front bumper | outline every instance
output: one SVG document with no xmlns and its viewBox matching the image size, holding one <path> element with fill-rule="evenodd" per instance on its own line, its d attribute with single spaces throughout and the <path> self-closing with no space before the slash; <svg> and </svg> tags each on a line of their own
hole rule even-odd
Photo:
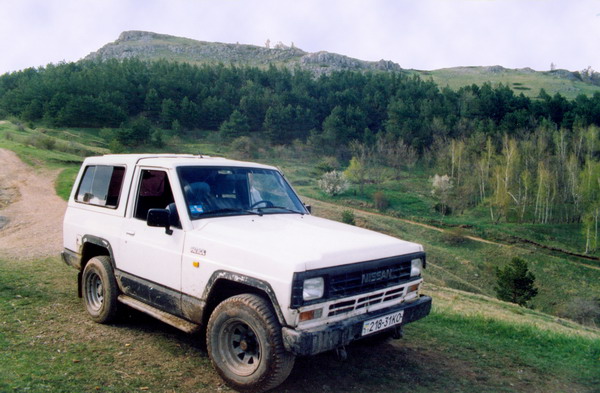
<svg viewBox="0 0 600 393">
<path fill-rule="evenodd" d="M 369 313 L 350 318 L 330 325 L 323 326 L 313 329 L 301 331 L 285 327 L 282 330 L 284 345 L 286 350 L 298 355 L 312 355 L 327 351 L 349 343 L 362 338 L 362 330 L 363 322 L 375 318 L 398 311 L 404 310 L 402 321 L 400 325 L 393 326 L 387 331 L 425 317 L 430 313 L 432 301 L 431 297 L 427 296 L 422 296 L 417 300 L 410 303 L 406 303 Z"/>
</svg>

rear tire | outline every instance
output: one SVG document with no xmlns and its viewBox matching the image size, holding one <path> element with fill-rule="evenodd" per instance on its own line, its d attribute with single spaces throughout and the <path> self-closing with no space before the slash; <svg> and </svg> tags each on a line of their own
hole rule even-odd
<svg viewBox="0 0 600 393">
<path fill-rule="evenodd" d="M 227 299 L 218 305 L 213 312 L 207 325 L 207 347 L 209 356 L 213 365 L 219 374 L 230 387 L 242 392 L 263 392 L 279 385 L 288 377 L 294 365 L 295 356 L 284 349 L 280 325 L 269 301 L 262 297 L 252 294 L 242 294 Z"/>
<path fill-rule="evenodd" d="M 84 269 L 82 277 L 82 291 L 84 306 L 93 321 L 104 324 L 113 321 L 117 314 L 117 300 L 118 290 L 109 256 L 96 256 L 88 261 Z"/>
</svg>

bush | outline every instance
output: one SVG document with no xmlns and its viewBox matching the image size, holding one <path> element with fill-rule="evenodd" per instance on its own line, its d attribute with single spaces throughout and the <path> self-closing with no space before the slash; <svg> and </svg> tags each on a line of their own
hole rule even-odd
<svg viewBox="0 0 600 393">
<path fill-rule="evenodd" d="M 152 133 L 151 138 L 151 145 L 157 148 L 163 148 L 165 145 L 163 132 L 161 129 L 157 129 Z"/>
<path fill-rule="evenodd" d="M 335 196 L 347 190 L 349 186 L 347 181 L 343 173 L 334 170 L 330 172 L 324 174 L 318 182 L 319 188 L 326 193 L 331 196 Z"/>
<path fill-rule="evenodd" d="M 575 297 L 567 303 L 564 310 L 560 315 L 584 325 L 593 326 L 600 326 L 600 298 L 592 299 L 587 299 L 579 297 Z"/>
<path fill-rule="evenodd" d="M 315 168 L 315 172 L 320 175 L 321 174 L 329 172 L 336 170 L 338 170 L 340 166 L 338 160 L 334 157 L 325 157 L 317 164 Z"/>
<path fill-rule="evenodd" d="M 342 213 L 342 222 L 346 224 L 352 225 L 356 225 L 355 216 L 353 211 L 351 210 L 344 210 Z"/>
<path fill-rule="evenodd" d="M 41 134 L 35 134 L 28 137 L 26 143 L 31 146 L 41 149 L 46 150 L 54 150 L 56 146 L 56 141 L 54 138 Z"/>
<path fill-rule="evenodd" d="M 126 148 L 120 141 L 115 138 L 110 141 L 108 146 L 110 151 L 115 154 L 125 153 L 127 149 Z"/>
<path fill-rule="evenodd" d="M 129 121 L 116 131 L 116 138 L 121 145 L 129 147 L 136 147 L 148 143 L 149 140 L 154 130 L 151 122 L 143 116 L 141 116 Z"/>
<path fill-rule="evenodd" d="M 451 206 L 446 205 L 441 203 L 436 203 L 434 206 L 434 210 L 444 216 L 448 216 L 452 214 L 452 210 Z"/>
<path fill-rule="evenodd" d="M 463 243 L 467 240 L 464 229 L 460 228 L 451 228 L 453 229 L 445 230 L 442 234 L 442 241 L 449 245 L 459 245 Z"/>
<path fill-rule="evenodd" d="M 244 159 L 256 158 L 257 147 L 255 142 L 251 138 L 247 136 L 242 136 L 235 139 L 230 143 L 230 147 L 233 153 L 233 155 L 239 158 Z"/>
<path fill-rule="evenodd" d="M 389 200 L 382 191 L 378 191 L 373 194 L 373 199 L 376 209 L 380 210 L 384 210 L 388 208 L 389 206 Z"/>
</svg>

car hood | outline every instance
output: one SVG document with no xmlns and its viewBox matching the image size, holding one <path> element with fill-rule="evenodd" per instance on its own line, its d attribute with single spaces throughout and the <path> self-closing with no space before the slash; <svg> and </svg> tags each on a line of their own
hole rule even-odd
<svg viewBox="0 0 600 393">
<path fill-rule="evenodd" d="M 207 256 L 214 253 L 209 248 L 220 254 L 219 259 L 227 258 L 238 259 L 243 255 L 246 266 L 253 263 L 252 258 L 258 262 L 278 266 L 286 265 L 286 270 L 297 271 L 310 270 L 377 259 L 422 251 L 422 245 L 405 241 L 373 231 L 309 215 L 291 214 L 266 214 L 262 216 L 252 215 L 212 218 L 194 221 L 194 227 L 192 245 L 197 242 L 201 246 L 207 246 Z"/>
</svg>

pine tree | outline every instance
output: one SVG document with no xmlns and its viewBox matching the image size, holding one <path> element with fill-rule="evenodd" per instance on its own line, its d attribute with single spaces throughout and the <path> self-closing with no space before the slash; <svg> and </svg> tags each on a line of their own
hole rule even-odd
<svg viewBox="0 0 600 393">
<path fill-rule="evenodd" d="M 497 284 L 496 288 L 497 296 L 500 300 L 507 301 L 524 306 L 530 300 L 538 294 L 538 289 L 534 286 L 535 276 L 528 269 L 527 262 L 518 257 L 514 257 L 509 264 L 502 269 L 496 267 Z"/>
</svg>

